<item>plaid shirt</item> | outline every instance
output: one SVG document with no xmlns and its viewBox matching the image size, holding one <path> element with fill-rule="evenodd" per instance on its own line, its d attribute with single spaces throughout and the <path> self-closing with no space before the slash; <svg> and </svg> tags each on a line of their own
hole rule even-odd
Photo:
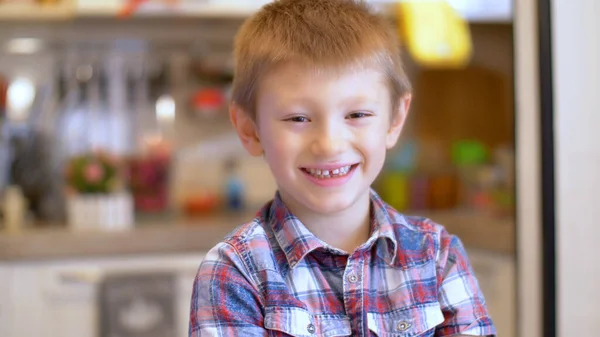
<svg viewBox="0 0 600 337">
<path fill-rule="evenodd" d="M 191 307 L 189 337 L 208 336 L 236 337 L 241 336 L 410 336 L 495 335 L 495 329 L 486 309 L 485 302 L 462 244 L 458 238 L 449 234 L 443 227 L 423 218 L 403 216 L 385 203 L 372 190 L 371 195 L 371 237 L 350 255 L 327 244 L 313 235 L 285 206 L 278 195 L 258 213 L 254 220 L 237 228 L 206 255 L 195 278 Z"/>
</svg>

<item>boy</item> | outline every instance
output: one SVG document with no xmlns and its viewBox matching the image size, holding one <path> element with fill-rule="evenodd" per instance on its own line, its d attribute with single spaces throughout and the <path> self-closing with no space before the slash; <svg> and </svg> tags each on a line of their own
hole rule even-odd
<svg viewBox="0 0 600 337">
<path fill-rule="evenodd" d="M 254 220 L 239 227 L 208 253 L 195 278 L 190 317 L 189 336 L 483 336 L 496 334 L 483 297 L 459 239 L 447 233 L 444 228 L 425 219 L 403 216 L 383 202 L 370 187 L 382 168 L 387 150 L 397 143 L 411 100 L 410 86 L 402 67 L 397 39 L 383 19 L 374 14 L 362 3 L 350 0 L 280 0 L 265 6 L 242 26 L 235 42 L 235 74 L 230 118 L 245 148 L 252 156 L 264 156 L 279 187 L 274 199 L 259 212 Z"/>
</svg>

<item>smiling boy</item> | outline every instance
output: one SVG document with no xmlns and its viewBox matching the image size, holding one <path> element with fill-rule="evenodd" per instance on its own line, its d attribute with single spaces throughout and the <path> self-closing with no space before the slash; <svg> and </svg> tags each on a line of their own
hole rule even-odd
<svg viewBox="0 0 600 337">
<path fill-rule="evenodd" d="M 235 39 L 235 75 L 230 117 L 243 145 L 252 156 L 264 156 L 279 187 L 275 197 L 259 212 L 254 220 L 239 227 L 207 253 L 195 279 L 191 306 L 189 336 L 495 336 L 495 329 L 487 311 L 484 299 L 461 242 L 442 227 L 426 219 L 404 216 L 385 203 L 371 188 L 385 161 L 386 151 L 396 144 L 407 116 L 411 98 L 411 88 L 402 66 L 397 38 L 386 22 L 361 2 L 349 0 L 281 0 L 267 5 L 244 23 Z"/>
</svg>

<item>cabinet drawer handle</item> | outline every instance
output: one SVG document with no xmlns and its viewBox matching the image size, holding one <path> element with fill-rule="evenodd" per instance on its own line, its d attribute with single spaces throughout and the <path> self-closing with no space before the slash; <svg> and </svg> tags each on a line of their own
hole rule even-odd
<svg viewBox="0 0 600 337">
<path fill-rule="evenodd" d="M 59 275 L 59 279 L 61 283 L 70 283 L 97 284 L 100 280 L 100 274 L 96 272 L 90 272 L 92 271 L 85 272 L 79 271 L 81 272 L 61 272 Z"/>
</svg>

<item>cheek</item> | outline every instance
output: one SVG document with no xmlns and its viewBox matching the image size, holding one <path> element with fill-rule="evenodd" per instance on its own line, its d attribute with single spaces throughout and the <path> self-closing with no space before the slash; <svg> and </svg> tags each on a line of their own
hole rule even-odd
<svg viewBox="0 0 600 337">
<path fill-rule="evenodd" d="M 279 168 L 281 163 L 293 160 L 294 154 L 296 154 L 299 141 L 295 141 L 293 137 L 288 133 L 273 125 L 266 125 L 261 128 L 259 134 L 262 146 L 264 150 L 267 161 L 271 165 L 273 170 L 277 170 Z"/>
<path fill-rule="evenodd" d="M 387 121 L 379 120 L 357 132 L 357 136 L 361 138 L 363 143 L 368 147 L 372 148 L 380 146 L 380 144 L 385 143 L 387 132 L 389 128 Z"/>
<path fill-rule="evenodd" d="M 359 143 L 366 155 L 368 160 L 370 161 L 369 166 L 376 167 L 380 168 L 383 164 L 385 160 L 386 152 L 386 132 L 379 130 L 373 130 L 363 135 L 363 136 Z"/>
</svg>

